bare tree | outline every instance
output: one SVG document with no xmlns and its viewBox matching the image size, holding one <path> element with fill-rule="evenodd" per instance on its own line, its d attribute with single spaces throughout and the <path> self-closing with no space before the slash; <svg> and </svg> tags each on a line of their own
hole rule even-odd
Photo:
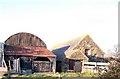
<svg viewBox="0 0 120 79">
<path fill-rule="evenodd" d="M 120 45 L 114 45 L 113 48 L 108 50 L 108 54 L 113 57 L 118 58 L 120 58 Z"/>
</svg>

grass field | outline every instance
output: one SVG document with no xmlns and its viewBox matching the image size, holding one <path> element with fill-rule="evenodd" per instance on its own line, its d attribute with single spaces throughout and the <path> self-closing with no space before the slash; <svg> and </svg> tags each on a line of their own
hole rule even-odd
<svg viewBox="0 0 120 79">
<path fill-rule="evenodd" d="M 93 73 L 86 72 L 84 73 L 77 73 L 79 72 L 75 73 L 71 73 L 67 72 L 65 73 L 54 73 L 56 74 L 50 73 L 44 73 L 40 74 L 42 73 L 37 74 L 33 74 L 29 75 L 25 74 L 27 75 L 17 75 L 15 76 L 14 74 L 14 78 L 12 74 L 12 77 L 9 79 L 92 79 L 90 78 L 95 79 L 100 75 Z M 4 78 L 1 79 L 8 79 L 8 77 Z"/>
</svg>

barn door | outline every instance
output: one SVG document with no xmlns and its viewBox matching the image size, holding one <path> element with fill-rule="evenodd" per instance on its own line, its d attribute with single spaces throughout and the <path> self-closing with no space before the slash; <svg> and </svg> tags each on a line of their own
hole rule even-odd
<svg viewBox="0 0 120 79">
<path fill-rule="evenodd" d="M 81 72 L 82 68 L 82 62 L 80 60 L 76 60 L 70 59 L 69 62 L 69 70 L 74 70 L 76 72 Z"/>
<path fill-rule="evenodd" d="M 74 70 L 76 72 L 81 72 L 82 68 L 82 63 L 79 61 L 75 61 Z"/>
</svg>

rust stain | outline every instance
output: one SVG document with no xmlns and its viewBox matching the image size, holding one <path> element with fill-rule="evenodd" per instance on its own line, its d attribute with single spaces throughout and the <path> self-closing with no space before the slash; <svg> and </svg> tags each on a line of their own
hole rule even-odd
<svg viewBox="0 0 120 79">
<path fill-rule="evenodd" d="M 55 55 L 47 49 L 43 47 L 35 47 L 29 46 L 25 46 L 19 47 L 21 46 L 15 46 L 5 45 L 5 55 L 11 55 L 24 56 L 40 56 L 44 57 L 49 56 L 54 56 L 55 58 Z"/>
</svg>

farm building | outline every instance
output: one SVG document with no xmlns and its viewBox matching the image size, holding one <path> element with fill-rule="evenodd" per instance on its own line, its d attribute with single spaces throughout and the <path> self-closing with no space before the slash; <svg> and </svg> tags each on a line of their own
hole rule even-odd
<svg viewBox="0 0 120 79">
<path fill-rule="evenodd" d="M 4 44 L 0 42 L 0 68 L 2 66 L 3 58 L 3 56 Z"/>
<path fill-rule="evenodd" d="M 84 72 L 85 68 L 84 67 L 86 66 L 83 66 L 83 63 L 87 62 L 91 62 L 92 66 L 93 65 L 97 62 L 107 62 L 106 58 L 105 60 L 104 57 L 104 53 L 92 39 L 89 35 L 84 35 L 84 36 L 73 39 L 62 43 L 56 45 L 52 48 L 52 52 L 57 56 L 56 59 L 56 71 L 59 72 L 60 72 L 66 69 L 71 71 L 75 71 Z M 89 65 L 88 63 L 87 65 Z"/>
<path fill-rule="evenodd" d="M 7 68 L 4 58 L 4 43 L 1 43 L 0 41 L 0 76 L 5 75 L 3 74 L 7 74 Z"/>
<path fill-rule="evenodd" d="M 32 34 L 28 33 L 20 32 L 22 33 L 18 33 L 11 36 L 5 41 L 4 49 L 5 51 L 5 60 L 9 70 L 12 72 L 10 73 L 32 73 L 36 72 L 34 73 L 43 72 L 55 72 L 56 64 L 56 55 L 55 55 L 47 49 L 47 47 L 45 43 L 38 37 Z"/>
</svg>

